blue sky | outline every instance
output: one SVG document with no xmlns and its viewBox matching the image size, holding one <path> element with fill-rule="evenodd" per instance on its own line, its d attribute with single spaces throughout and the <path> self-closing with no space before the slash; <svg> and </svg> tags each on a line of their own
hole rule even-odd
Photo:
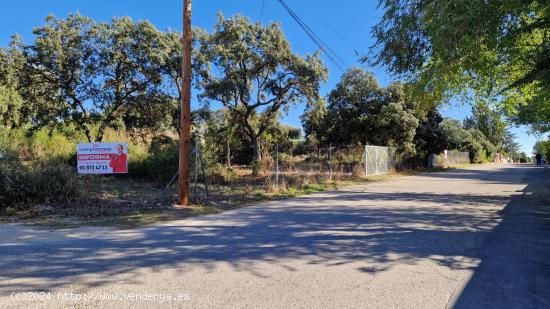
<svg viewBox="0 0 550 309">
<path fill-rule="evenodd" d="M 182 29 L 182 0 L 161 0 L 157 1 L 145 0 L 34 0 L 20 0 L 18 1 L 4 1 L 0 15 L 0 46 L 7 45 L 12 34 L 19 33 L 26 43 L 32 41 L 32 28 L 43 23 L 45 17 L 49 14 L 64 18 L 68 13 L 77 11 L 98 21 L 107 21 L 114 17 L 129 16 L 136 20 L 149 20 L 159 29 Z M 358 63 L 355 51 L 366 54 L 373 43 L 370 33 L 370 28 L 380 20 L 382 13 L 377 7 L 378 0 L 341 0 L 336 2 L 325 0 L 286 0 L 287 4 L 342 58 L 347 66 L 360 66 L 374 73 L 382 85 L 386 85 L 393 80 L 382 68 L 371 68 Z M 277 0 L 194 0 L 192 6 L 192 25 L 210 30 L 216 21 L 215 15 L 218 11 L 228 16 L 238 13 L 248 16 L 254 21 L 261 20 L 264 24 L 271 21 L 280 22 L 294 51 L 300 54 L 312 53 L 317 50 L 316 46 L 287 14 Z M 527 127 L 511 128 L 525 152 L 530 153 L 537 137 L 527 134 Z M 444 116 L 461 119 L 469 115 L 471 106 L 455 104 L 441 107 Z M 326 95 L 338 81 L 342 72 L 325 57 L 326 63 L 329 69 L 329 81 L 321 87 L 321 94 Z M 303 106 L 296 106 L 291 109 L 283 118 L 281 122 L 300 127 L 299 117 L 303 110 Z"/>
</svg>

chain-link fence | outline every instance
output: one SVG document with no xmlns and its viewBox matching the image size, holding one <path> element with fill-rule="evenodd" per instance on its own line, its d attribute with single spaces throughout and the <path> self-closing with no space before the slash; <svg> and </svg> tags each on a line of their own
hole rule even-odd
<svg viewBox="0 0 550 309">
<path fill-rule="evenodd" d="M 364 176 L 381 175 L 388 174 L 392 172 L 394 168 L 394 160 L 391 148 L 388 147 L 368 145 L 364 147 L 364 155 L 365 169 Z"/>
<path fill-rule="evenodd" d="M 241 201 L 243 197 L 253 198 L 271 194 L 282 193 L 291 195 L 301 192 L 319 189 L 335 182 L 351 180 L 364 177 L 389 174 L 401 168 L 397 163 L 392 148 L 381 146 L 366 145 L 321 147 L 316 148 L 300 146 L 301 148 L 276 145 L 270 149 L 264 149 L 258 166 L 248 165 L 228 165 L 220 163 L 209 164 L 202 160 L 199 147 L 192 152 L 192 160 L 190 185 L 193 199 L 202 202 L 206 201 L 214 203 L 223 200 L 224 204 Z M 470 163 L 469 152 L 445 151 L 441 154 L 430 156 L 429 166 L 436 167 L 454 167 Z M 167 196 L 173 196 L 175 187 L 167 188 Z M 253 172 L 256 167 L 257 174 Z"/>
<path fill-rule="evenodd" d="M 291 187 L 345 180 L 360 177 L 362 176 L 363 164 L 362 160 L 363 155 L 361 146 L 331 146 L 326 148 L 312 149 L 305 149 L 299 154 L 279 151 L 277 146 L 273 156 L 274 161 L 267 167 L 268 173 L 271 173 L 273 180 L 278 188 L 291 186 Z"/>
<path fill-rule="evenodd" d="M 194 200 L 214 202 L 218 200 L 238 200 L 244 196 L 251 197 L 284 192 L 291 194 L 297 191 L 306 191 L 315 190 L 335 182 L 351 180 L 367 176 L 387 174 L 394 170 L 393 155 L 389 147 L 356 145 L 352 146 L 335 146 L 315 148 L 309 147 L 293 148 L 276 146 L 270 149 L 263 151 L 257 174 L 253 173 L 254 165 L 233 165 L 229 166 L 218 163 L 213 165 L 203 164 L 200 155 L 200 151 L 192 151 L 192 167 L 190 183 Z"/>
<path fill-rule="evenodd" d="M 441 167 L 445 168 L 450 167 L 455 167 L 466 164 L 470 164 L 470 156 L 468 152 L 450 151 L 444 149 L 444 152 L 438 155 L 432 154 L 430 157 L 430 167 Z"/>
</svg>

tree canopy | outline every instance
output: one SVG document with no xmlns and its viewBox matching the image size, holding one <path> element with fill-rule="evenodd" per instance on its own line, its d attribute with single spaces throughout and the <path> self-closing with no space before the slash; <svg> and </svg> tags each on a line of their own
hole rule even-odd
<svg viewBox="0 0 550 309">
<path fill-rule="evenodd" d="M 418 1 L 380 0 L 380 5 L 385 11 L 383 18 L 372 30 L 377 41 L 371 50 L 375 56 L 364 60 L 376 64 L 385 64 L 392 73 L 405 76 L 416 85 L 417 93 L 426 93 L 436 102 L 460 93 L 467 95 L 471 89 L 477 96 L 498 98 L 501 106 L 517 124 L 529 124 L 539 131 L 550 131 L 550 60 L 550 2 L 537 0 L 521 1 L 514 0 L 494 1 L 422 0 Z"/>
<path fill-rule="evenodd" d="M 415 117 L 411 102 L 406 102 L 403 86 L 397 83 L 391 85 L 386 88 L 381 87 L 373 75 L 355 67 L 343 74 L 341 80 L 329 94 L 327 108 L 318 103 L 316 109 L 309 108 L 303 118 L 303 122 L 308 136 L 316 136 L 322 144 L 357 144 L 355 143 L 393 146 L 398 148 L 400 153 L 414 153 L 414 147 L 412 143 L 419 120 Z"/>
<path fill-rule="evenodd" d="M 163 58 L 159 48 L 162 35 L 153 25 L 146 21 L 134 22 L 129 18 L 116 18 L 108 23 L 96 23 L 92 20 L 78 14 L 71 14 L 65 20 L 49 16 L 46 20 L 46 24 L 34 29 L 35 41 L 30 45 L 22 46 L 22 52 L 26 60 L 21 84 L 24 99 L 34 104 L 34 126 L 53 126 L 63 123 L 72 123 L 85 134 L 89 141 L 101 141 L 106 128 L 154 127 L 166 122 L 166 115 L 163 109 L 170 99 L 162 93 L 162 81 L 161 70 Z"/>
<path fill-rule="evenodd" d="M 455 92 L 465 85 L 481 91 L 489 77 L 473 70 L 453 71 L 469 60 L 457 53 L 458 62 L 448 55 L 420 54 L 413 57 L 414 49 L 401 49 L 391 54 L 391 48 L 399 48 L 411 34 L 397 26 L 405 19 L 422 29 L 435 20 L 407 20 L 403 14 L 407 12 L 417 17 L 426 17 L 406 8 L 389 9 L 398 2 L 389 0 L 384 4 L 387 11 L 383 24 L 376 28 L 381 53 L 377 61 L 396 61 L 391 68 L 397 73 L 407 75 L 411 80 L 381 86 L 373 75 L 360 68 L 349 69 L 325 98 L 319 95 L 319 85 L 327 79 L 328 71 L 318 53 L 299 55 L 293 51 L 279 24 L 261 25 L 239 15 L 227 19 L 221 15 L 210 33 L 198 28 L 193 29 L 193 85 L 197 90 L 200 108 L 192 112 L 192 133 L 202 144 L 203 156 L 208 162 L 246 164 L 254 163 L 254 173 L 258 173 L 258 163 L 269 165 L 270 157 L 262 161 L 262 154 L 273 153 L 277 144 L 280 152 L 297 154 L 313 148 L 319 154 L 322 147 L 364 144 L 391 146 L 399 158 L 414 164 L 426 162 L 429 155 L 447 149 L 469 151 L 474 161 L 489 160 L 495 151 L 518 152 L 514 137 L 507 132 L 503 114 L 489 102 L 509 100 L 511 91 L 533 84 L 528 82 L 505 85 L 493 78 L 495 88 L 508 87 L 500 98 L 478 97 L 471 116 L 462 123 L 442 118 L 435 105 L 448 93 Z M 150 151 L 159 151 L 160 157 L 176 149 L 181 89 L 182 40 L 180 32 L 160 31 L 147 21 L 132 21 L 128 16 L 99 23 L 79 14 L 71 14 L 65 18 L 47 17 L 44 24 L 34 29 L 34 39 L 26 44 L 16 35 L 9 46 L 0 49 L 0 129 L 19 127 L 25 136 L 39 134 L 43 137 L 57 132 L 79 140 L 100 141 L 111 132 L 124 130 L 133 138 L 140 132 L 151 141 Z M 282 125 L 278 119 L 294 104 L 305 104 L 306 108 L 301 118 L 305 136 L 304 142 L 299 128 Z M 440 46 L 430 41 L 441 29 L 422 32 L 429 50 L 443 52 Z M 426 2 L 422 9 L 433 10 L 434 3 Z M 452 14 L 465 13 L 453 6 Z M 223 106 L 218 110 L 209 109 L 215 104 Z M 449 60 L 449 66 L 434 61 Z M 511 117 L 519 122 L 520 112 Z M 402 40 L 388 44 L 390 39 Z"/>
<path fill-rule="evenodd" d="M 214 31 L 205 37 L 201 43 L 201 52 L 211 68 L 200 76 L 203 89 L 201 96 L 203 100 L 220 102 L 232 113 L 253 145 L 255 161 L 261 160 L 259 138 L 278 118 L 279 112 L 292 104 L 318 99 L 319 84 L 327 78 L 327 71 L 318 53 L 302 57 L 292 52 L 289 44 L 278 23 L 274 23 L 264 26 L 259 23 L 252 23 L 246 18 L 238 15 L 228 19 L 219 14 Z"/>
<path fill-rule="evenodd" d="M 322 100 L 310 102 L 302 116 L 302 122 L 305 129 L 306 139 L 309 144 L 316 146 L 368 144 L 392 147 L 395 151 L 395 159 L 402 164 L 425 164 L 430 154 L 437 154 L 446 149 L 470 152 L 472 162 L 479 162 L 491 160 L 497 150 L 502 150 L 504 145 L 511 145 L 514 141 L 514 137 L 509 135 L 499 113 L 485 104 L 473 107 L 473 116 L 463 121 L 442 118 L 435 106 L 427 109 L 423 104 L 416 101 L 406 91 L 407 86 L 396 82 L 386 87 L 381 87 L 373 75 L 355 67 L 343 74 L 341 80 L 329 94 L 327 104 Z"/>
<path fill-rule="evenodd" d="M 472 108 L 472 117 L 467 117 L 464 121 L 464 127 L 467 129 L 476 129 L 482 132 L 487 139 L 495 146 L 502 149 L 502 146 L 506 131 L 506 124 L 499 111 L 491 107 L 487 102 L 482 101 L 476 103 Z"/>
</svg>

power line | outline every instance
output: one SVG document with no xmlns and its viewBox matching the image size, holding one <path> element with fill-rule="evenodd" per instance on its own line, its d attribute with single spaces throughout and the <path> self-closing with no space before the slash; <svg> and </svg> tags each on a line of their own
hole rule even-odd
<svg viewBox="0 0 550 309">
<path fill-rule="evenodd" d="M 346 37 L 340 33 L 325 21 L 323 20 L 321 20 L 325 26 L 333 32 L 341 39 L 345 42 L 352 48 L 355 55 L 359 57 L 360 55 L 359 51 L 358 50 L 352 42 Z"/>
<path fill-rule="evenodd" d="M 262 4 L 260 18 L 260 24 L 262 23 L 264 10 L 265 4 L 265 0 L 262 0 Z"/>
<path fill-rule="evenodd" d="M 323 42 L 321 38 L 301 19 L 283 0 L 278 0 L 285 9 L 298 24 L 306 33 L 318 46 L 329 58 L 333 63 L 337 65 L 342 72 L 346 71 L 345 70 L 342 65 L 347 66 L 343 60 L 337 55 L 335 51 L 330 48 L 327 44 Z"/>
<path fill-rule="evenodd" d="M 345 72 L 344 67 L 347 67 L 344 60 L 332 49 L 325 43 L 322 40 L 298 15 L 282 0 L 278 0 L 283 7 L 305 32 L 310 38 L 333 63 L 343 72 Z"/>
</svg>

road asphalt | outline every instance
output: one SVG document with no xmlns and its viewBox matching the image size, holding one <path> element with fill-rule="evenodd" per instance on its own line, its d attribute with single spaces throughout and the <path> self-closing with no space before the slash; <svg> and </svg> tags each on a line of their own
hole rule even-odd
<svg viewBox="0 0 550 309">
<path fill-rule="evenodd" d="M 387 181 L 368 183 L 296 198 L 268 202 L 227 212 L 129 229 L 100 227 L 48 230 L 26 225 L 0 224 L 0 308 L 432 308 L 550 308 L 550 170 L 529 165 L 504 165 L 488 164 L 441 172 L 396 178 Z"/>
</svg>

